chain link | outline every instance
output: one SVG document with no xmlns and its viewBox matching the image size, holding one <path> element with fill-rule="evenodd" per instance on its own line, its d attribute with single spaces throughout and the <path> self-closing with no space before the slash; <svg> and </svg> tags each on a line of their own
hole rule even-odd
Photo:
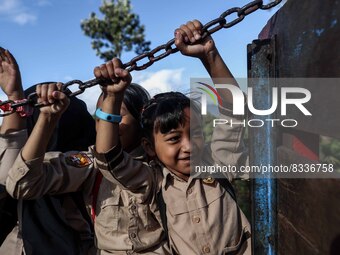
<svg viewBox="0 0 340 255">
<path fill-rule="evenodd" d="M 203 31 L 201 40 L 203 40 L 207 37 L 223 28 L 229 28 L 239 23 L 248 15 L 259 9 L 266 10 L 278 5 L 283 0 L 277 0 L 273 1 L 268 4 L 263 4 L 263 0 L 255 0 L 242 7 L 236 7 L 229 9 L 221 14 L 219 17 L 205 24 L 202 28 Z M 179 51 L 175 45 L 175 39 L 173 38 L 165 44 L 159 46 L 148 52 L 145 52 L 135 57 L 128 62 L 123 64 L 123 68 L 129 71 L 136 71 L 145 70 L 154 63 L 170 55 Z M 83 93 L 86 89 L 99 84 L 104 85 L 110 81 L 95 78 L 94 79 L 83 82 L 79 80 L 73 80 L 68 82 L 63 85 L 62 90 L 64 92 L 70 97 L 76 96 Z M 9 100 L 0 102 L 0 107 L 7 105 L 10 110 L 6 112 L 0 113 L 0 117 L 2 117 L 14 113 L 19 106 L 30 105 L 30 106 L 39 107 L 44 105 L 36 103 L 37 95 L 34 91 L 27 98 L 27 99 L 19 103 Z M 78 90 L 74 92 L 70 91 L 69 87 L 78 85 Z M 234 19 L 229 21 L 228 17 L 234 14 L 238 16 Z M 46 84 L 50 82 L 39 83 L 42 84 Z"/>
</svg>

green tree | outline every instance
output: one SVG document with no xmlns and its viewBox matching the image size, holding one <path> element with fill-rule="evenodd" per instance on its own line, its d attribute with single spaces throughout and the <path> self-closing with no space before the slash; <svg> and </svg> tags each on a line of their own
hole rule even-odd
<svg viewBox="0 0 340 255">
<path fill-rule="evenodd" d="M 321 163 L 333 164 L 334 169 L 338 172 L 340 171 L 340 140 L 333 138 L 321 136 L 320 147 L 320 159 Z"/>
<path fill-rule="evenodd" d="M 123 51 L 130 51 L 134 50 L 137 54 L 150 50 L 150 41 L 145 41 L 144 26 L 140 24 L 139 15 L 132 13 L 131 8 L 130 0 L 104 0 L 99 9 L 103 15 L 103 19 L 99 19 L 93 11 L 90 15 L 90 18 L 82 21 L 81 23 L 81 27 L 85 34 L 93 39 L 92 42 L 92 48 L 96 50 L 96 55 L 105 60 L 106 61 L 110 60 L 114 57 L 118 57 L 120 58 Z"/>
</svg>

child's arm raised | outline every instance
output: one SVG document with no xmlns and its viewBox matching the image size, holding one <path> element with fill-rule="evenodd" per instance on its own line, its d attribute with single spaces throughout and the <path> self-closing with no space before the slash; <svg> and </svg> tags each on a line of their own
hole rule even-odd
<svg viewBox="0 0 340 255">
<path fill-rule="evenodd" d="M 67 108 L 69 104 L 69 100 L 67 96 L 60 91 L 62 84 L 60 83 L 52 83 L 48 85 L 38 85 L 36 88 L 36 92 L 38 96 L 38 103 L 43 103 L 47 105 L 40 109 L 40 113 L 36 124 L 29 138 L 22 151 L 22 157 L 24 161 L 28 161 L 40 157 L 42 160 L 42 157 L 45 153 L 47 149 L 48 143 L 60 118 L 62 114 Z"/>
<path fill-rule="evenodd" d="M 9 51 L 4 49 L 0 47 L 0 84 L 1 88 L 8 98 L 8 100 L 14 100 L 12 101 L 20 100 L 24 98 L 24 94 L 21 81 L 21 77 L 19 67 L 14 57 Z M 8 116 L 4 117 L 0 132 L 2 134 L 6 134 L 12 131 L 17 131 L 26 128 L 26 119 L 22 118 L 16 113 L 15 113 Z"/>
<path fill-rule="evenodd" d="M 88 153 L 83 153 L 78 156 L 75 152 L 65 153 L 55 152 L 45 153 L 47 149 L 48 143 L 61 116 L 68 106 L 69 100 L 65 94 L 60 91 L 61 84 L 50 83 L 45 85 L 37 86 L 36 90 L 39 103 L 44 103 L 47 105 L 40 109 L 40 114 L 32 132 L 23 149 L 16 159 L 12 167 L 9 171 L 6 183 L 6 188 L 9 194 L 18 199 L 35 199 L 47 194 L 51 195 L 77 191 L 83 184 L 91 172 L 92 168 L 86 167 L 92 165 Z"/>
<path fill-rule="evenodd" d="M 154 175 L 148 166 L 140 161 L 132 158 L 129 154 L 124 152 L 120 143 L 119 130 L 119 121 L 112 121 L 114 118 L 119 117 L 120 112 L 125 90 L 131 81 L 131 76 L 127 70 L 122 69 L 122 65 L 120 59 L 114 59 L 105 64 L 95 68 L 94 73 L 96 78 L 112 80 L 112 84 L 102 87 L 103 91 L 103 100 L 99 108 L 102 113 L 96 114 L 98 119 L 97 126 L 97 138 L 94 153 L 97 166 L 105 178 L 114 183 L 119 184 L 122 188 L 130 191 L 136 195 L 138 192 L 138 196 L 143 202 L 149 195 L 154 186 Z M 112 117 L 111 121 L 105 118 L 105 117 Z M 125 123 L 122 123 L 124 128 Z"/>
<path fill-rule="evenodd" d="M 26 119 L 21 117 L 17 112 L 4 117 L 0 130 L 0 162 L 1 160 L 0 169 L 0 184 L 4 185 L 8 172 L 19 152 L 23 146 L 27 138 L 27 132 L 24 130 L 26 126 Z M 0 47 L 0 85 L 2 90 L 6 95 L 8 99 L 14 101 L 23 99 L 24 95 L 22 86 L 20 73 L 18 64 L 12 54 L 7 50 Z"/>
<path fill-rule="evenodd" d="M 122 64 L 119 59 L 115 58 L 107 63 L 95 68 L 94 73 L 97 78 L 111 79 L 112 83 L 102 88 L 103 92 L 103 100 L 101 106 L 101 111 L 105 114 L 116 115 L 119 119 L 121 106 L 123 101 L 124 95 L 125 90 L 131 82 L 131 77 L 130 73 L 126 70 L 122 69 Z M 119 144 L 119 121 L 114 121 L 104 120 L 100 117 L 97 126 L 96 151 L 99 153 L 104 153 L 108 151 Z"/>
<path fill-rule="evenodd" d="M 219 53 L 211 36 L 207 36 L 203 41 L 201 38 L 202 32 L 202 25 L 199 21 L 195 20 L 182 26 L 175 31 L 176 40 L 175 42 L 177 47 L 183 55 L 199 58 L 211 77 L 214 83 L 221 84 L 227 84 L 239 86 Z M 238 124 L 232 126 L 226 125 L 217 125 L 214 129 L 211 145 L 212 155 L 215 162 L 221 165 L 235 165 L 237 166 L 247 164 L 247 154 L 245 148 L 244 149 L 243 137 L 244 130 L 242 125 Z M 227 89 L 217 89 L 217 91 L 222 100 L 222 105 L 219 106 L 220 116 L 221 119 L 227 119 L 235 123 L 241 122 L 240 118 L 233 115 L 230 107 L 233 102 L 232 93 Z M 228 179 L 232 179 L 234 176 L 227 174 Z M 247 176 L 240 176 L 243 178 L 247 178 Z"/>
<path fill-rule="evenodd" d="M 206 38 L 202 40 L 202 24 L 198 20 L 194 20 L 186 23 L 186 25 L 183 25 L 175 31 L 175 44 L 182 54 L 187 56 L 199 58 L 214 82 L 215 83 L 225 83 L 232 84 L 238 87 L 238 85 L 229 69 L 225 63 L 217 49 L 214 41 L 211 36 L 207 36 Z M 228 105 L 232 104 L 232 95 L 230 91 L 225 89 L 217 89 L 222 99 L 223 104 L 228 106 Z"/>
</svg>

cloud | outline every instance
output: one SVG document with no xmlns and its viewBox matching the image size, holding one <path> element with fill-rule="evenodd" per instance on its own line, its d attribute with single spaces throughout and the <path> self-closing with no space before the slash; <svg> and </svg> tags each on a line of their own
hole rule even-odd
<svg viewBox="0 0 340 255">
<path fill-rule="evenodd" d="M 164 69 L 156 72 L 137 72 L 133 73 L 133 82 L 137 83 L 144 87 L 152 96 L 158 93 L 174 90 L 175 91 L 180 91 L 182 87 L 183 81 L 182 83 L 183 77 L 182 79 L 184 69 L 176 69 L 172 70 L 168 69 Z M 92 115 L 95 112 L 97 99 L 101 92 L 99 86 L 95 86 L 86 90 L 84 93 L 78 96 L 81 99 L 87 104 L 88 110 Z"/>
<path fill-rule="evenodd" d="M 17 24 L 21 25 L 30 24 L 34 23 L 37 19 L 37 17 L 31 9 L 25 5 L 23 0 L 0 0 L 0 17 L 3 17 L 8 20 Z M 42 0 L 35 0 L 35 4 L 39 6 L 47 5 L 48 1 Z"/>
<path fill-rule="evenodd" d="M 90 114 L 94 114 L 96 109 L 96 103 L 98 98 L 101 93 L 101 90 L 99 86 L 95 86 L 85 90 L 85 92 L 77 96 L 77 97 L 85 102 L 87 106 L 88 111 Z"/>
<path fill-rule="evenodd" d="M 182 79 L 184 69 L 175 69 L 173 70 L 169 69 L 165 69 L 152 73 L 148 72 L 140 73 L 135 73 L 133 81 L 139 84 L 149 91 L 152 96 L 158 93 L 174 90 L 178 90 L 178 89 L 182 84 L 183 77 Z"/>
<path fill-rule="evenodd" d="M 34 23 L 36 21 L 37 17 L 31 14 L 25 13 L 20 13 L 16 15 L 12 18 L 14 22 L 20 25 L 24 25 L 28 23 Z"/>
<path fill-rule="evenodd" d="M 18 1 L 16 0 L 0 0 L 0 13 L 3 13 L 11 11 L 15 9 L 16 7 L 17 9 Z"/>
<path fill-rule="evenodd" d="M 73 80 L 73 77 L 69 75 L 65 75 L 67 76 L 63 76 L 65 77 L 63 78 L 65 82 L 69 82 L 69 81 Z"/>
</svg>

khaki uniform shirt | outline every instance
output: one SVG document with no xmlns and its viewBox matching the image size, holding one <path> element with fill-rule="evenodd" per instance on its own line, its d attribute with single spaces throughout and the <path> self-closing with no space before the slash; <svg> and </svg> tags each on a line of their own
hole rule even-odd
<svg viewBox="0 0 340 255">
<path fill-rule="evenodd" d="M 27 131 L 24 130 L 23 130 L 0 136 L 0 162 L 1 184 L 5 184 L 5 180 L 9 174 L 9 170 L 13 165 L 13 163 L 19 154 L 27 139 Z M 65 218 L 72 228 L 77 230 L 80 234 L 82 250 L 83 254 L 88 254 L 95 255 L 96 251 L 93 245 L 91 230 L 88 222 L 84 219 L 73 200 L 70 196 L 65 196 L 63 203 L 63 210 Z M 25 251 L 21 234 L 22 205 L 22 199 L 18 200 L 18 218 L 19 220 L 17 225 L 7 237 L 0 248 L 0 254 L 18 255 L 25 254 L 30 254 L 28 246 Z M 11 185 L 10 182 L 6 185 Z M 16 197 L 20 198 L 20 196 Z"/>
<path fill-rule="evenodd" d="M 250 224 L 236 203 L 225 189 L 215 180 L 206 181 L 202 178 L 190 177 L 187 183 L 173 174 L 166 168 L 160 169 L 159 165 L 153 163 L 149 166 L 135 161 L 127 154 L 122 152 L 119 145 L 105 156 L 96 154 L 96 158 L 100 161 L 98 165 L 103 174 L 112 181 L 120 183 L 124 188 L 136 192 L 144 191 L 144 200 L 153 200 L 156 193 L 148 190 L 155 186 L 161 188 L 167 211 L 168 232 L 171 248 L 174 254 L 186 255 L 191 254 L 251 254 Z M 243 130 L 242 126 L 218 125 L 214 131 L 211 151 L 212 155 L 204 154 L 208 162 L 212 159 L 215 163 L 229 165 L 237 165 L 248 159 L 244 154 L 242 135 Z M 222 114 L 221 118 L 232 118 L 230 112 L 226 109 L 220 109 Z M 163 179 L 152 177 L 159 173 L 163 173 Z M 230 181 L 234 174 L 224 174 Z"/>
<path fill-rule="evenodd" d="M 97 195 L 95 212 L 96 210 L 95 228 L 97 247 L 99 249 L 98 254 L 167 254 L 167 243 L 164 237 L 164 233 L 159 221 L 154 216 L 153 208 L 150 207 L 148 201 L 143 200 L 137 195 L 133 196 L 128 192 L 115 185 L 103 178 Z M 65 153 L 53 152 L 49 152 L 45 154 L 44 158 L 39 158 L 24 162 L 20 154 L 9 172 L 6 185 L 8 191 L 14 198 L 32 199 L 40 197 L 46 194 L 61 194 L 70 192 L 81 191 L 83 192 L 85 202 L 88 206 L 92 204 L 92 194 L 94 184 L 96 179 L 97 171 L 93 163 L 92 149 L 86 152 L 69 152 Z M 79 163 L 74 155 L 79 155 L 80 160 Z"/>
<path fill-rule="evenodd" d="M 178 254 L 251 254 L 250 243 L 250 238 L 248 245 L 245 241 L 250 235 L 250 226 L 246 218 L 236 203 L 227 191 L 215 180 L 207 182 L 203 179 L 190 177 L 188 182 L 184 181 L 171 173 L 165 168 L 163 168 L 164 180 L 162 184 L 164 200 L 167 206 L 167 218 L 170 243 L 173 250 Z"/>
<path fill-rule="evenodd" d="M 0 185 L 5 185 L 9 170 L 12 166 L 17 156 L 24 145 L 27 139 L 27 130 L 21 130 L 4 135 L 0 135 Z M 19 223 L 8 235 L 0 247 L 0 254 L 17 255 L 21 255 L 23 252 L 23 241 L 19 232 Z M 9 195 L 4 191 L 0 196 L 2 198 Z M 18 210 L 19 215 L 21 210 Z"/>
<path fill-rule="evenodd" d="M 8 172 L 20 151 L 26 142 L 27 138 L 27 132 L 25 129 L 19 131 L 13 132 L 9 134 L 4 134 L 0 135 L 0 185 L 5 185 L 6 180 L 8 175 Z"/>
</svg>

